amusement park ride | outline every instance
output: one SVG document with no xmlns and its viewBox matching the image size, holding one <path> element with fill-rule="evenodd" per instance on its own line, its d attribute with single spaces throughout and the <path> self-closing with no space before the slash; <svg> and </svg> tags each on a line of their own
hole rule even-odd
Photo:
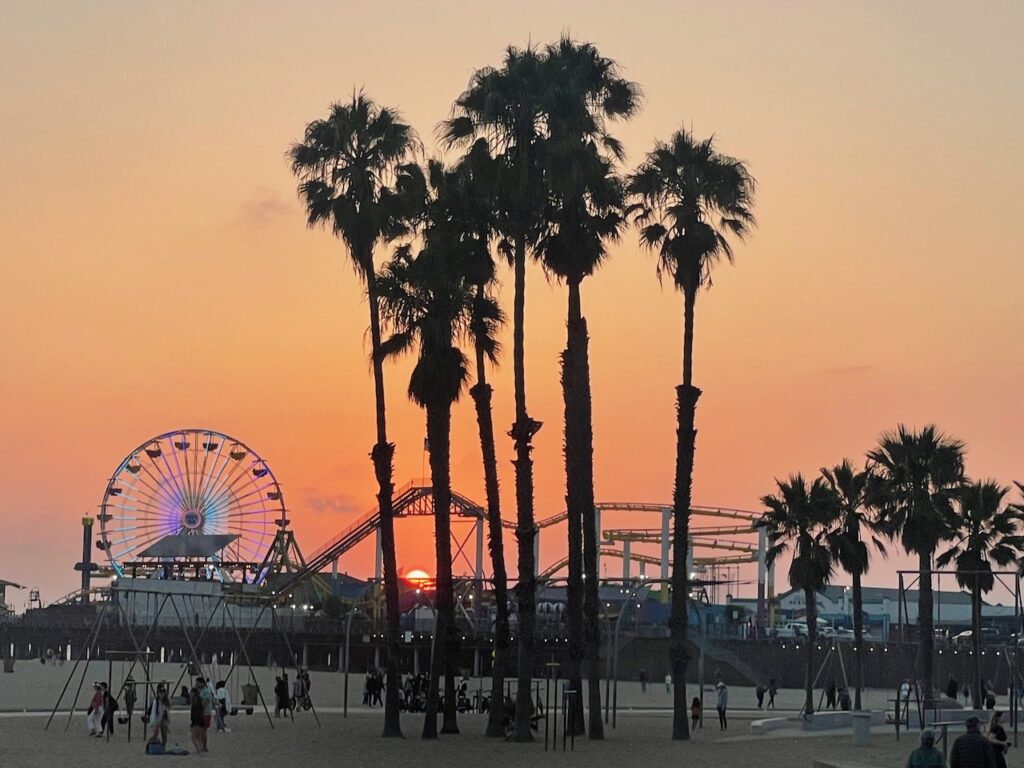
<svg viewBox="0 0 1024 768">
<path fill-rule="evenodd" d="M 105 563 L 92 562 L 93 519 L 83 518 L 83 559 L 75 567 L 82 572 L 82 588 L 68 597 L 77 602 L 89 602 L 93 579 L 219 582 L 225 590 L 259 594 L 270 602 L 287 603 L 300 587 L 322 599 L 332 590 L 322 572 L 330 567 L 336 577 L 339 559 L 370 536 L 376 540 L 374 584 L 381 580 L 380 514 L 374 508 L 305 558 L 290 527 L 281 487 L 267 462 L 249 446 L 233 437 L 209 429 L 182 429 L 157 436 L 140 444 L 120 462 L 106 486 L 100 506 L 95 546 L 105 554 Z M 603 503 L 597 504 L 600 556 L 621 559 L 623 583 L 633 580 L 632 563 L 638 563 L 640 580 L 646 579 L 646 565 L 660 568 L 656 581 L 666 585 L 671 570 L 671 506 L 665 504 Z M 772 597 L 764 531 L 755 527 L 755 512 L 695 505 L 692 509 L 695 520 L 715 519 L 716 525 L 693 525 L 690 570 L 697 575 L 725 565 L 757 564 L 758 622 L 764 624 L 766 605 Z M 453 534 L 455 559 L 462 560 L 475 584 L 484 584 L 484 510 L 464 495 L 452 493 L 451 521 L 470 524 L 469 532 Z M 433 516 L 433 500 L 429 480 L 417 480 L 395 491 L 395 517 Z M 660 528 L 600 528 L 601 515 L 622 512 L 660 515 Z M 565 512 L 538 521 L 535 546 L 539 555 L 540 531 L 566 521 Z M 564 558 L 537 573 L 541 578 L 551 579 L 568 564 Z M 632 550 L 635 545 L 658 546 L 660 557 Z"/>
</svg>

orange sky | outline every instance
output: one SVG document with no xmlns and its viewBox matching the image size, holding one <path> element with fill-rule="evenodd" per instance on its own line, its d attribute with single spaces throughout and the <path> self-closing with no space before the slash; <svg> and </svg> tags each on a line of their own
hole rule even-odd
<svg viewBox="0 0 1024 768">
<path fill-rule="evenodd" d="M 0 355 L 1 513 L 0 577 L 41 587 L 47 601 L 74 587 L 81 517 L 99 504 L 106 479 L 126 453 L 149 436 L 183 426 L 204 426 L 239 436 L 264 455 L 281 481 L 300 541 L 308 551 L 372 505 L 372 391 L 365 355 L 366 307 L 339 243 L 304 227 L 284 153 L 308 122 L 357 86 L 402 111 L 427 142 L 475 67 L 498 62 L 504 44 L 551 40 L 564 30 L 594 42 L 645 88 L 645 111 L 619 131 L 634 164 L 653 141 L 684 123 L 747 161 L 760 182 L 758 231 L 697 305 L 695 382 L 706 391 L 700 403 L 695 502 L 754 508 L 775 477 L 862 454 L 884 427 L 933 421 L 967 442 L 972 475 L 1024 480 L 1022 237 L 1024 7 L 1017 3 L 546 3 L 25 3 L 0 5 Z M 592 338 L 597 498 L 662 502 L 670 499 L 674 449 L 673 387 L 679 380 L 681 301 L 655 282 L 653 258 L 639 251 L 631 231 L 583 292 Z M 541 517 L 564 507 L 557 355 L 564 343 L 564 291 L 533 271 L 529 285 L 527 357 L 531 414 L 546 423 L 536 442 L 537 509 Z M 397 483 L 422 472 L 423 414 L 406 400 L 407 363 L 388 370 L 390 424 L 397 451 Z M 456 486 L 472 497 L 483 498 L 472 406 L 468 397 L 456 408 L 452 462 Z M 404 526 L 400 563 L 429 568 L 432 548 L 420 529 Z M 512 421 L 510 364 L 495 375 L 497 425 Z M 499 450 L 507 516 L 512 517 L 511 441 L 501 439 Z M 341 568 L 364 574 L 372 567 L 372 548 L 362 547 Z M 544 537 L 542 565 L 560 555 L 556 533 Z M 884 562 L 869 581 L 884 584 L 897 565 Z M 655 520 L 621 518 L 605 525 L 657 525 Z"/>
</svg>

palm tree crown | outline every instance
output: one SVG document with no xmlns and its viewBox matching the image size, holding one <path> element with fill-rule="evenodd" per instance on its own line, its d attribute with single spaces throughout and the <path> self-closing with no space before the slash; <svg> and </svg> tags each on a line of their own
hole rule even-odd
<svg viewBox="0 0 1024 768">
<path fill-rule="evenodd" d="M 293 172 L 300 180 L 299 191 L 310 226 L 327 226 L 347 244 L 357 270 L 364 280 L 373 277 L 373 249 L 382 240 L 391 240 L 408 230 L 410 196 L 405 194 L 410 184 L 417 185 L 418 169 L 411 161 L 419 145 L 413 128 L 403 122 L 395 110 L 378 105 L 362 93 L 355 93 L 349 102 L 333 104 L 327 117 L 308 124 L 302 141 L 293 144 L 289 152 Z"/>
<path fill-rule="evenodd" d="M 692 291 L 710 284 L 712 268 L 723 258 L 732 261 L 733 252 L 728 235 L 743 239 L 754 225 L 753 202 L 756 183 L 743 162 L 718 152 L 715 147 L 713 137 L 698 142 L 688 130 L 680 129 L 667 143 L 659 142 L 630 179 L 630 190 L 638 200 L 630 209 L 641 228 L 641 243 L 647 247 L 658 250 L 658 275 L 668 274 L 680 289 Z"/>
<path fill-rule="evenodd" d="M 972 590 L 976 587 L 983 594 L 994 588 L 993 563 L 1002 568 L 1014 564 L 1024 548 L 1024 538 L 1019 530 L 1024 519 L 1024 511 L 1002 502 L 1010 489 L 991 480 L 972 483 L 963 487 L 956 492 L 957 510 L 954 518 L 953 537 L 949 547 L 935 560 L 938 567 L 943 568 L 955 562 L 958 583 L 964 588 Z"/>
<path fill-rule="evenodd" d="M 766 510 L 758 526 L 766 528 L 769 541 L 766 557 L 768 563 L 773 563 L 782 553 L 792 550 L 789 578 L 792 588 L 818 591 L 828 583 L 834 571 L 835 561 L 828 543 L 828 536 L 837 517 L 837 509 L 832 495 L 823 481 L 817 477 L 809 486 L 801 474 L 795 474 L 785 482 L 777 481 L 778 494 L 765 496 L 760 499 Z"/>
<path fill-rule="evenodd" d="M 879 521 L 890 535 L 899 537 L 905 550 L 920 555 L 931 555 L 941 541 L 950 538 L 954 497 L 964 478 L 964 445 L 959 441 L 947 438 L 934 426 L 927 426 L 915 433 L 901 424 L 896 431 L 883 434 L 877 447 L 868 453 L 875 481 L 871 495 L 872 504 L 877 507 Z"/>
</svg>

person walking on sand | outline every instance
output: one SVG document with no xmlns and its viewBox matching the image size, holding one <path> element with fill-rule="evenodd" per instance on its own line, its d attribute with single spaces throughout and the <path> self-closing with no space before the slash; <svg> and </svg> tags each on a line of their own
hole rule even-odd
<svg viewBox="0 0 1024 768">
<path fill-rule="evenodd" d="M 166 747 L 168 739 L 171 706 L 166 685 L 158 684 L 155 696 L 149 710 L 148 721 L 151 731 L 150 742 L 159 742 L 162 746 Z"/>
<path fill-rule="evenodd" d="M 671 694 L 672 677 L 671 674 L 666 674 L 664 680 L 666 691 L 667 694 Z"/>
<path fill-rule="evenodd" d="M 837 700 L 837 687 L 834 680 L 830 680 L 827 685 L 825 690 L 826 698 L 826 708 L 833 710 L 836 708 Z"/>
<path fill-rule="evenodd" d="M 289 695 L 287 677 L 277 676 L 274 690 L 275 692 L 275 717 L 280 717 L 282 712 L 287 712 L 289 708 L 289 703 L 288 699 Z"/>
<path fill-rule="evenodd" d="M 930 729 L 924 729 L 920 735 L 920 746 L 911 752 L 905 768 L 946 768 L 946 762 L 942 752 L 935 747 L 935 732 Z"/>
<path fill-rule="evenodd" d="M 102 736 L 103 732 L 102 728 L 104 701 L 102 686 L 98 683 L 94 683 L 94 691 L 87 712 L 86 724 L 90 736 Z"/>
<path fill-rule="evenodd" d="M 967 732 L 956 739 L 950 749 L 949 768 L 997 768 L 996 760 L 993 746 L 985 736 L 979 732 L 979 717 L 971 716 L 965 722 Z"/>
<path fill-rule="evenodd" d="M 718 714 L 720 726 L 720 730 L 727 730 L 728 687 L 720 680 L 716 686 L 717 699 L 716 700 L 716 707 Z"/>
<path fill-rule="evenodd" d="M 208 752 L 208 731 L 212 723 L 213 712 L 214 708 L 214 697 L 212 692 L 203 677 L 196 677 L 196 689 L 198 692 L 202 708 L 202 722 L 199 734 L 202 747 L 202 752 Z"/>
<path fill-rule="evenodd" d="M 762 709 L 764 704 L 764 698 L 767 688 L 763 684 L 759 684 L 755 689 L 755 693 L 758 711 Z"/>
<path fill-rule="evenodd" d="M 769 682 L 768 691 L 768 696 L 769 698 L 767 708 L 775 710 L 775 700 L 778 690 L 776 681 L 773 677 Z"/>
<path fill-rule="evenodd" d="M 699 697 L 694 697 L 691 706 L 691 718 L 692 724 L 691 731 L 696 729 L 701 718 L 702 710 L 701 702 Z"/>
</svg>

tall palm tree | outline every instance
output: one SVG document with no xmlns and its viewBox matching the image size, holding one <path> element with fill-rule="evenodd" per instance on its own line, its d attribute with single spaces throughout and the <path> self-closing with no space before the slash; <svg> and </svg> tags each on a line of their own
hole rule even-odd
<svg viewBox="0 0 1024 768">
<path fill-rule="evenodd" d="M 545 66 L 551 86 L 545 161 L 549 192 L 545 233 L 536 249 L 546 270 L 568 285 L 567 344 L 562 357 L 562 383 L 565 418 L 566 509 L 569 533 L 568 550 L 569 577 L 567 587 L 571 685 L 582 691 L 580 660 L 587 658 L 589 727 L 590 739 L 603 739 L 600 693 L 600 635 L 598 551 L 599 547 L 593 481 L 593 434 L 587 323 L 582 314 L 580 288 L 583 279 L 593 273 L 607 255 L 606 242 L 617 239 L 623 222 L 624 190 L 613 164 L 622 158 L 622 147 L 605 129 L 608 118 L 629 118 L 639 109 L 639 88 L 620 76 L 616 62 L 602 56 L 593 45 L 564 38 L 545 49 Z M 582 700 L 572 726 L 582 728 Z"/>
<path fill-rule="evenodd" d="M 887 432 L 880 437 L 877 447 L 868 453 L 873 475 L 871 503 L 877 510 L 878 521 L 889 536 L 899 538 L 905 550 L 918 556 L 919 576 L 918 617 L 919 638 L 915 668 L 918 686 L 928 698 L 932 698 L 934 630 L 932 574 L 932 562 L 939 543 L 952 537 L 952 505 L 956 494 L 964 479 L 964 447 L 961 442 L 948 438 L 932 424 L 916 432 L 899 424 L 895 432 Z"/>
<path fill-rule="evenodd" d="M 822 478 L 834 495 L 840 513 L 836 527 L 829 533 L 828 542 L 835 559 L 845 571 L 851 575 L 854 631 L 854 687 L 855 691 L 854 710 L 862 709 L 863 657 L 863 604 L 862 577 L 867 572 L 870 563 L 869 552 L 865 536 L 869 536 L 878 550 L 885 554 L 884 544 L 871 534 L 880 530 L 866 504 L 870 474 L 867 469 L 857 470 L 847 458 L 832 468 L 821 468 Z"/>
<path fill-rule="evenodd" d="M 689 728 L 685 684 L 689 653 L 687 644 L 689 579 L 687 570 L 692 479 L 696 434 L 694 426 L 696 406 L 701 392 L 692 382 L 694 316 L 695 302 L 700 289 L 710 287 L 712 270 L 723 258 L 731 261 L 734 253 L 728 237 L 744 238 L 756 223 L 752 208 L 756 183 L 743 162 L 718 152 L 711 138 L 699 142 L 687 130 L 679 130 L 668 143 L 658 142 L 629 180 L 629 190 L 635 200 L 629 210 L 640 227 L 641 245 L 658 251 L 658 276 L 669 275 L 684 297 L 683 382 L 677 389 L 677 438 L 673 509 L 673 542 L 672 601 L 670 619 L 672 676 L 675 681 L 673 707 L 673 739 L 689 739 Z"/>
<path fill-rule="evenodd" d="M 451 408 L 459 397 L 468 378 L 468 361 L 457 342 L 468 335 L 473 305 L 478 299 L 475 282 L 471 279 L 475 242 L 464 231 L 460 195 L 451 193 L 461 182 L 457 171 L 446 171 L 439 162 L 430 162 L 428 174 L 432 198 L 427 205 L 423 247 L 414 257 L 410 246 L 402 246 L 380 276 L 380 291 L 385 320 L 393 333 L 382 345 L 382 354 L 390 357 L 414 349 L 418 352 L 408 386 L 409 397 L 426 411 L 435 525 L 437 640 L 431 666 L 431 677 L 423 736 L 430 739 L 437 736 L 436 712 L 440 671 L 444 667 L 444 705 L 442 733 L 457 733 L 455 685 L 457 650 L 450 525 L 451 497 L 450 462 Z"/>
<path fill-rule="evenodd" d="M 476 382 L 469 390 L 474 402 L 483 463 L 487 512 L 488 546 L 492 567 L 492 586 L 495 604 L 494 647 L 492 666 L 491 702 L 503 701 L 505 673 L 508 661 L 510 622 L 499 483 L 491 401 L 493 390 L 487 379 L 487 364 L 496 365 L 501 350 L 496 334 L 506 318 L 492 295 L 496 274 L 489 246 L 494 230 L 493 204 L 496 167 L 485 139 L 475 141 L 458 165 L 458 183 L 447 185 L 448 196 L 454 200 L 453 208 L 462 220 L 467 260 L 467 279 L 475 285 L 475 294 L 470 310 L 469 328 L 474 350 Z M 504 707 L 496 705 L 489 708 L 486 736 L 493 737 L 505 736 Z"/>
<path fill-rule="evenodd" d="M 536 564 L 533 550 L 536 533 L 532 453 L 532 439 L 542 425 L 528 415 L 525 382 L 525 280 L 527 255 L 536 242 L 544 201 L 540 156 L 544 127 L 545 84 L 542 56 L 536 49 L 508 47 L 501 67 L 486 67 L 474 73 L 469 87 L 454 103 L 453 116 L 441 126 L 442 141 L 449 146 L 465 145 L 480 137 L 486 139 L 493 155 L 499 160 L 498 187 L 503 192 L 496 210 L 498 230 L 504 241 L 503 250 L 511 256 L 514 278 L 513 323 L 513 365 L 515 418 L 509 434 L 513 438 L 516 491 L 518 563 L 517 606 L 519 642 L 518 691 L 530 691 L 534 664 L 536 600 Z M 515 736 L 517 741 L 533 741 L 530 726 L 531 704 L 529 695 L 517 696 Z"/>
<path fill-rule="evenodd" d="M 816 478 L 809 487 L 801 474 L 791 475 L 787 482 L 777 481 L 778 494 L 762 497 L 761 502 L 767 509 L 758 525 L 766 529 L 769 541 L 766 561 L 770 564 L 785 551 L 792 550 L 789 578 L 791 586 L 804 592 L 808 636 L 806 644 L 805 694 L 804 712 L 813 714 L 813 683 L 814 651 L 816 643 L 817 594 L 829 581 L 834 569 L 833 554 L 828 542 L 828 535 L 839 514 L 834 496 L 821 478 Z"/>
<path fill-rule="evenodd" d="M 971 593 L 974 662 L 973 707 L 979 710 L 982 706 L 981 635 L 981 618 L 982 596 L 995 586 L 992 563 L 1004 568 L 1015 563 L 1024 549 L 1024 538 L 1020 531 L 1024 511 L 1003 503 L 1009 488 L 989 479 L 965 485 L 956 494 L 956 508 L 953 525 L 954 538 L 950 545 L 936 560 L 936 566 L 942 569 L 955 562 L 957 582 Z"/>
<path fill-rule="evenodd" d="M 394 109 L 381 106 L 360 92 L 344 103 L 333 104 L 326 118 L 308 123 L 302 140 L 292 145 L 289 154 L 309 226 L 327 228 L 345 244 L 358 276 L 366 285 L 370 318 L 371 353 L 376 411 L 376 441 L 371 453 L 378 490 L 386 611 L 387 661 L 384 736 L 401 736 L 399 708 L 399 595 L 392 507 L 394 446 L 387 438 L 379 301 L 374 260 L 375 248 L 408 232 L 417 196 L 406 194 L 409 184 L 415 185 L 419 172 L 410 162 L 419 144 L 415 134 Z"/>
</svg>

